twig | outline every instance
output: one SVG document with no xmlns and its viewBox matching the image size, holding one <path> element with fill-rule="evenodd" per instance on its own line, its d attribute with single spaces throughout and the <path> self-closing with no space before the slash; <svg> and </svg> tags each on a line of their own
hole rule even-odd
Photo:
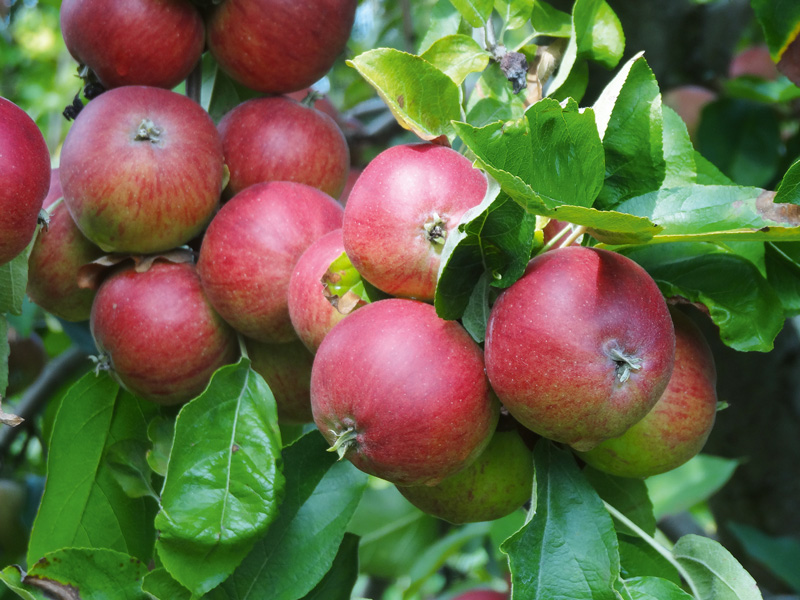
<svg viewBox="0 0 800 600">
<path fill-rule="evenodd" d="M 185 84 L 186 95 L 198 104 L 201 104 L 202 80 L 202 59 L 197 62 L 197 63 L 187 78 Z"/>
</svg>

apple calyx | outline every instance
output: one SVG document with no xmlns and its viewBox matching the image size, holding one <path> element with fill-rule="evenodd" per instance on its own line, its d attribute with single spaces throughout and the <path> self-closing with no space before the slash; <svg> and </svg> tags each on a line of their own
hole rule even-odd
<svg viewBox="0 0 800 600">
<path fill-rule="evenodd" d="M 424 224 L 423 227 L 426 233 L 426 237 L 429 242 L 435 246 L 437 245 L 442 246 L 445 244 L 447 233 L 446 226 L 447 220 L 439 216 L 435 211 Z"/>
<path fill-rule="evenodd" d="M 339 432 L 332 429 L 330 431 L 335 437 L 334 444 L 326 451 L 331 452 L 337 452 L 338 456 L 338 460 L 344 459 L 348 450 L 349 450 L 357 445 L 357 433 L 354 427 L 352 425 L 343 431 Z"/>
<path fill-rule="evenodd" d="M 134 141 L 148 141 L 155 144 L 161 141 L 161 136 L 164 130 L 148 118 L 144 118 L 137 129 L 136 135 L 134 137 Z"/>
<path fill-rule="evenodd" d="M 107 371 L 109 372 L 113 370 L 111 362 L 110 357 L 107 353 L 103 352 L 95 356 L 91 356 L 87 357 L 95 364 L 94 371 L 95 375 L 98 377 L 101 371 Z"/>
<path fill-rule="evenodd" d="M 608 357 L 616 364 L 615 375 L 620 384 L 626 382 L 629 378 L 632 371 L 637 371 L 642 368 L 641 359 L 635 357 L 623 351 L 615 344 L 605 350 Z"/>
</svg>

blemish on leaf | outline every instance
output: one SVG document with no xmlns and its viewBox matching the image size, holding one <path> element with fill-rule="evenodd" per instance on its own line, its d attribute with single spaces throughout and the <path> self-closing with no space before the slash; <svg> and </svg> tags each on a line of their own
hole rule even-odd
<svg viewBox="0 0 800 600">
<path fill-rule="evenodd" d="M 237 452 L 240 448 L 237 444 L 233 444 L 232 447 L 232 451 L 233 453 Z"/>
<path fill-rule="evenodd" d="M 397 97 L 397 102 L 400 108 L 404 108 L 405 99 L 404 98 L 404 94 L 403 96 L 402 94 Z"/>
<path fill-rule="evenodd" d="M 68 584 L 64 584 L 53 580 L 34 576 L 27 576 L 23 578 L 23 583 L 30 586 L 35 587 L 44 591 L 51 597 L 57 600 L 81 600 L 81 596 L 77 587 Z"/>
</svg>

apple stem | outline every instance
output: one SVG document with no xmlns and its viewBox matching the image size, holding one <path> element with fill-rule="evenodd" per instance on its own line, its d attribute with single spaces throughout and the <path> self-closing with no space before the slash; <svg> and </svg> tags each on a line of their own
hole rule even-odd
<svg viewBox="0 0 800 600">
<path fill-rule="evenodd" d="M 445 228 L 446 220 L 441 218 L 437 213 L 433 213 L 428 221 L 423 226 L 425 230 L 428 241 L 436 245 L 444 245 L 447 236 L 447 232 Z"/>
<path fill-rule="evenodd" d="M 639 371 L 642 367 L 641 360 L 627 354 L 620 350 L 618 347 L 614 346 L 607 351 L 608 356 L 616 363 L 616 375 L 620 383 L 623 383 L 628 380 L 632 371 Z"/>
<path fill-rule="evenodd" d="M 326 451 L 331 452 L 337 452 L 339 457 L 338 460 L 342 460 L 350 448 L 356 445 L 356 440 L 357 434 L 354 427 L 350 426 L 344 432 L 338 432 L 334 430 L 330 430 L 336 437 L 334 444 Z"/>
<path fill-rule="evenodd" d="M 149 119 L 145 118 L 140 124 L 134 138 L 135 141 L 149 141 L 152 143 L 156 143 L 160 142 L 160 137 L 164 130 Z"/>
<path fill-rule="evenodd" d="M 558 247 L 566 247 L 572 244 L 586 232 L 586 226 L 572 226 L 572 230 L 570 234 Z"/>
</svg>

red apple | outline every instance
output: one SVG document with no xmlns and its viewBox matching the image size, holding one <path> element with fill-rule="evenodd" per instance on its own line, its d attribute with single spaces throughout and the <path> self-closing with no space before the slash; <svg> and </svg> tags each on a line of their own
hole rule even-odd
<svg viewBox="0 0 800 600">
<path fill-rule="evenodd" d="M 270 181 L 294 181 L 315 187 L 334 197 L 340 194 L 346 182 L 349 168 L 349 151 L 344 136 L 334 121 L 322 112 L 285 97 L 255 98 L 242 103 L 226 114 L 219 124 L 226 163 L 230 170 L 230 180 L 226 191 L 232 195 L 256 183 Z"/>
<path fill-rule="evenodd" d="M 196 8 L 187 0 L 62 0 L 60 12 L 61 29 L 65 43 L 71 55 L 80 63 L 89 67 L 107 89 L 127 85 L 144 85 L 165 88 L 173 88 L 186 78 L 199 60 L 204 49 L 205 35 L 203 20 Z"/>
<path fill-rule="evenodd" d="M 44 202 L 44 208 L 49 208 L 49 225 L 39 233 L 31 252 L 28 263 L 27 293 L 31 300 L 52 314 L 68 321 L 81 321 L 89 319 L 95 290 L 79 287 L 78 274 L 81 267 L 103 256 L 104 252 L 88 240 L 76 226 L 63 200 L 58 202 L 63 197 L 57 167 L 52 170 L 50 190 Z"/>
<path fill-rule="evenodd" d="M 328 233 L 311 245 L 302 255 L 296 264 L 290 280 L 288 295 L 288 308 L 291 321 L 295 331 L 300 339 L 311 352 L 315 352 L 325 336 L 345 315 L 334 307 L 325 294 L 325 287 L 322 281 L 332 262 L 344 253 L 341 228 Z"/>
<path fill-rule="evenodd" d="M 469 590 L 451 599 L 454 600 L 508 600 L 510 596 L 506 593 L 502 593 L 494 590 L 480 589 L 473 590 Z"/>
<path fill-rule="evenodd" d="M 250 186 L 235 196 L 221 208 L 206 231 L 199 254 L 198 269 L 204 289 L 211 303 L 224 319 L 244 335 L 263 342 L 280 343 L 297 339 L 291 323 L 287 306 L 289 282 L 296 262 L 311 244 L 326 233 L 340 227 L 343 209 L 333 198 L 315 188 L 302 184 L 290 182 L 269 182 Z"/>
<path fill-rule="evenodd" d="M 586 247 L 572 246 L 540 254 L 531 261 L 525 274 L 502 294 L 492 308 L 488 322 L 485 344 L 487 375 L 501 402 L 520 423 L 544 437 L 565 443 L 585 452 L 604 440 L 621 434 L 650 411 L 667 386 L 674 365 L 675 335 L 667 305 L 656 284 L 642 267 L 618 253 Z"/>
<path fill-rule="evenodd" d="M 299 340 L 281 344 L 267 344 L 250 339 L 245 339 L 245 344 L 254 370 L 262 376 L 272 391 L 276 402 L 279 421 L 283 424 L 301 424 L 313 422 L 310 400 L 310 381 L 313 356 Z"/>
<path fill-rule="evenodd" d="M 311 400 L 315 423 L 329 443 L 361 470 L 399 485 L 435 484 L 470 464 L 483 450 L 489 441 L 498 419 L 498 406 L 491 394 L 486 379 L 481 349 L 458 322 L 440 319 L 431 305 L 407 299 L 386 299 L 361 307 L 334 327 L 320 345 L 312 367 Z"/>
<path fill-rule="evenodd" d="M 473 463 L 434 486 L 397 486 L 402 495 L 418 508 L 429 514 L 456 524 L 494 520 L 505 516 L 522 507 L 531 497 L 533 481 L 533 455 L 515 429 L 507 431 L 496 431 L 487 447 Z"/>
<path fill-rule="evenodd" d="M 729 70 L 728 77 L 733 78 L 743 76 L 754 76 L 769 81 L 775 81 L 779 76 L 779 72 L 776 64 L 772 59 L 768 47 L 764 44 L 749 47 L 739 52 L 733 57 L 729 66 Z"/>
<path fill-rule="evenodd" d="M 382 152 L 369 163 L 358 179 L 347 201 L 343 226 L 344 245 L 352 263 L 365 278 L 378 288 L 391 295 L 427 300 L 433 300 L 439 268 L 441 252 L 447 236 L 457 225 L 464 212 L 483 201 L 488 182 L 482 172 L 472 167 L 469 160 L 450 148 L 427 143 L 394 146 Z"/>
<path fill-rule="evenodd" d="M 309 86 L 326 74 L 345 47 L 353 24 L 357 0 L 225 0 L 213 9 L 207 21 L 208 47 L 222 68 L 237 81 L 254 90 L 274 94 L 296 91 Z"/>
<path fill-rule="evenodd" d="M 649 477 L 676 468 L 700 452 L 714 424 L 717 407 L 715 362 L 709 346 L 699 329 L 686 315 L 673 308 L 671 312 L 675 328 L 676 341 L 674 370 L 666 390 L 649 413 L 620 436 L 604 441 L 590 451 L 579 454 L 583 460 L 593 467 L 611 474 L 626 477 Z"/>
<path fill-rule="evenodd" d="M 107 252 L 142 254 L 163 252 L 186 243 L 207 225 L 219 203 L 224 167 L 221 141 L 211 118 L 200 106 L 185 96 L 158 87 L 130 86 L 107 91 L 89 103 L 76 119 L 65 140 L 61 154 L 60 177 L 66 203 L 77 225 L 87 238 Z"/>
<path fill-rule="evenodd" d="M 690 136 L 694 140 L 699 124 L 703 108 L 708 104 L 716 100 L 717 96 L 715 92 L 701 86 L 691 85 L 685 85 L 671 89 L 663 94 L 663 100 L 664 104 L 675 110 L 685 123 Z"/>
<path fill-rule="evenodd" d="M 237 359 L 239 350 L 237 335 L 215 312 L 205 298 L 194 266 L 188 263 L 157 262 L 144 272 L 136 272 L 133 267 L 124 268 L 110 276 L 99 288 L 92 308 L 90 327 L 101 356 L 107 359 L 112 372 L 122 385 L 138 396 L 165 405 L 178 404 L 189 400 L 202 393 L 216 369 Z"/>
<path fill-rule="evenodd" d="M 50 175 L 50 154 L 44 139 L 36 124 L 24 111 L 8 100 L 0 97 L 0 179 L 3 183 L 0 187 L 0 265 L 5 264 L 22 252 L 30 242 L 35 232 L 38 216 L 49 187 Z"/>
<path fill-rule="evenodd" d="M 363 171 L 363 169 L 351 167 L 349 171 L 347 179 L 344 188 L 339 196 L 339 202 L 345 207 L 353 188 L 357 180 Z"/>
</svg>

